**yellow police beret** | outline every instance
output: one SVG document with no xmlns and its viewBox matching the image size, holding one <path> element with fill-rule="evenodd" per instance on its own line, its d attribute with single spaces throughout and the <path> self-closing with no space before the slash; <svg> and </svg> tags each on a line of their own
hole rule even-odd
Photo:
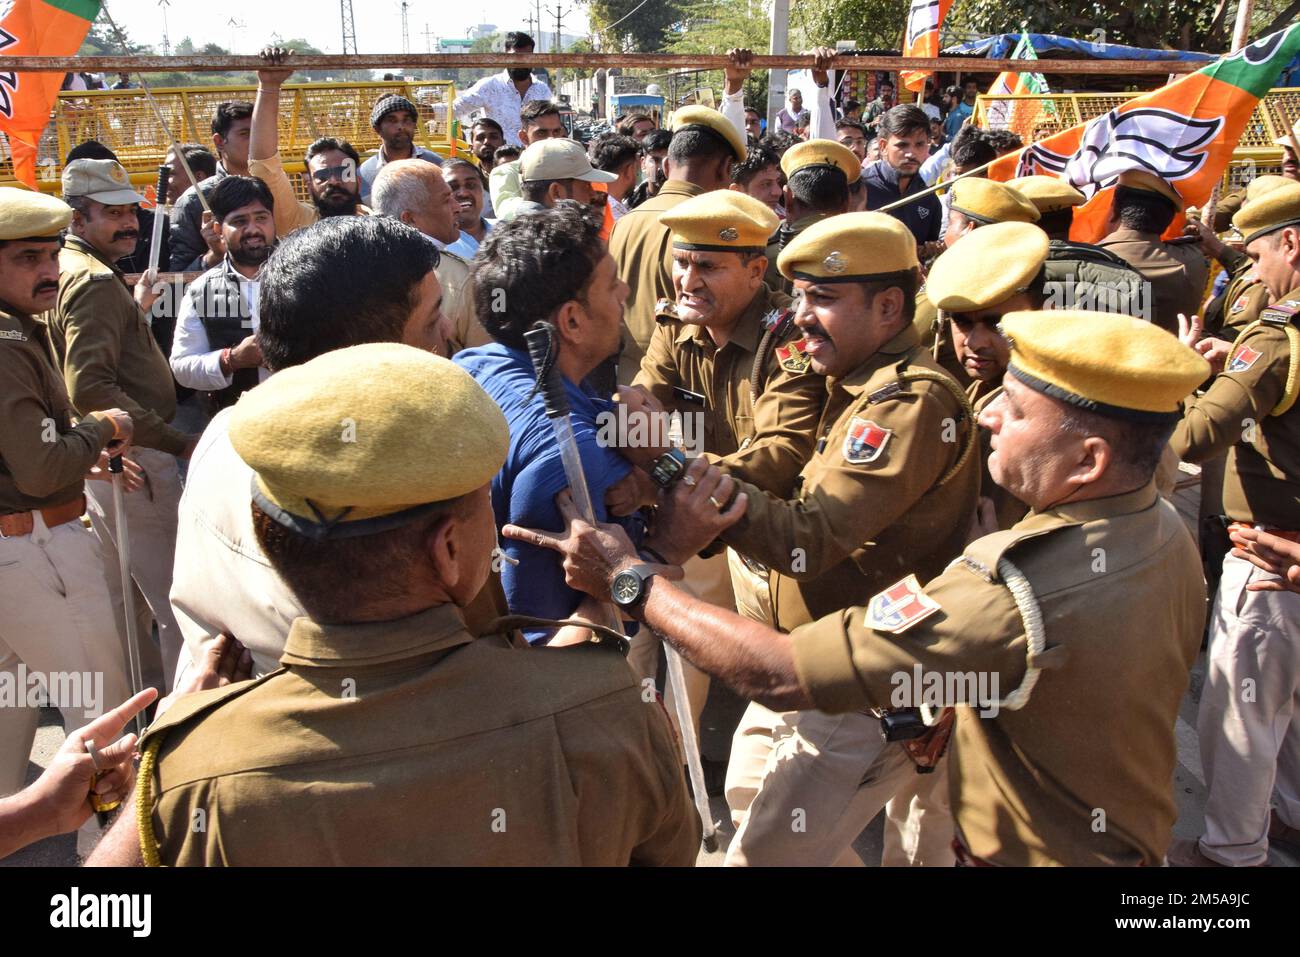
<svg viewBox="0 0 1300 957">
<path fill-rule="evenodd" d="M 1044 266 L 1049 250 L 1049 238 L 1043 230 L 1029 223 L 1008 222 L 993 224 L 971 231 L 939 256 L 929 271 L 926 282 L 926 294 L 935 307 L 950 313 L 972 312 L 991 308 L 1026 290 Z"/>
<path fill-rule="evenodd" d="M 1242 235 L 1245 244 L 1249 244 L 1255 239 L 1287 226 L 1300 225 L 1300 183 L 1288 183 L 1247 201 L 1233 217 L 1233 224 Z"/>
<path fill-rule="evenodd" d="M 824 166 L 837 168 L 844 172 L 850 185 L 858 181 L 861 174 L 861 163 L 849 149 L 837 142 L 827 139 L 812 139 L 797 144 L 786 150 L 781 159 L 781 168 L 787 179 L 799 170 L 816 166 Z"/>
<path fill-rule="evenodd" d="M 1184 209 L 1184 201 L 1176 189 L 1168 182 L 1155 174 L 1142 170 L 1129 170 L 1119 174 L 1117 185 L 1137 190 L 1156 193 L 1171 201 L 1179 212 Z"/>
<path fill-rule="evenodd" d="M 806 228 L 791 241 L 778 257 L 778 269 L 784 277 L 791 280 L 800 279 L 818 282 L 864 282 L 876 277 L 919 268 L 915 237 L 902 222 L 887 214 L 874 212 L 852 212 L 829 217 Z"/>
<path fill-rule="evenodd" d="M 731 147 L 738 162 L 744 162 L 748 153 L 746 138 L 736 126 L 719 111 L 705 106 L 692 105 L 678 109 L 672 115 L 670 123 L 670 131 L 674 133 L 687 128 L 706 128 L 723 137 Z"/>
<path fill-rule="evenodd" d="M 1180 418 L 1180 402 L 1210 375 L 1210 364 L 1168 332 L 1146 321 L 1129 316 L 1088 311 L 1048 310 L 1013 312 L 1002 317 L 999 328 L 1011 347 L 1008 373 L 1027 386 L 1060 401 L 1104 415 L 1141 422 L 1163 422 Z"/>
<path fill-rule="evenodd" d="M 735 190 L 716 190 L 690 198 L 660 215 L 660 223 L 670 228 L 674 246 L 681 249 L 709 251 L 764 252 L 769 239 L 779 226 L 780 220 L 765 203 Z"/>
<path fill-rule="evenodd" d="M 1245 202 L 1250 202 L 1278 188 L 1295 184 L 1295 180 L 1278 175 L 1262 175 L 1253 179 L 1247 186 L 1245 192 Z"/>
<path fill-rule="evenodd" d="M 955 181 L 951 187 L 951 208 L 980 223 L 1020 222 L 1027 223 L 1037 222 L 1040 218 L 1038 210 L 1022 193 L 1004 183 L 978 177 L 969 177 Z"/>
<path fill-rule="evenodd" d="M 409 346 L 395 343 L 373 343 L 328 352 L 300 366 L 285 369 L 243 396 L 232 413 L 228 432 L 233 447 L 256 474 L 253 500 L 275 520 L 302 535 L 319 540 L 377 533 L 417 519 L 431 510 L 422 507 L 460 497 L 487 484 L 505 461 L 510 433 L 502 411 L 468 373 L 448 360 Z"/>
<path fill-rule="evenodd" d="M 1006 185 L 1018 191 L 1024 196 L 1039 210 L 1040 214 L 1082 205 L 1086 202 L 1086 197 L 1077 189 L 1064 180 L 1056 177 L 1041 175 L 1031 175 L 1007 180 Z"/>
<path fill-rule="evenodd" d="M 34 191 L 12 187 L 0 187 L 0 240 L 41 239 L 56 239 L 72 220 L 73 214 L 72 208 L 57 198 Z"/>
</svg>

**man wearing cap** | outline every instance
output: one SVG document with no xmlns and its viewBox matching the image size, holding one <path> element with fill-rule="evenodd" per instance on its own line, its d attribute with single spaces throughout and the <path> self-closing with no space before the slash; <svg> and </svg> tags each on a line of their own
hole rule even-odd
<svg viewBox="0 0 1300 957">
<path fill-rule="evenodd" d="M 522 201 L 519 169 L 521 154 L 516 150 L 516 157 L 510 161 L 497 163 L 492 170 L 489 181 L 490 201 L 499 220 L 508 221 L 514 217 L 517 205 Z M 535 100 L 525 104 L 519 114 L 524 147 L 551 138 L 566 138 L 567 134 L 557 105 L 549 100 Z"/>
<path fill-rule="evenodd" d="M 1175 338 L 1131 317 L 1094 313 L 1020 312 L 1001 319 L 1012 351 L 1003 395 L 980 416 L 995 438 L 990 470 L 996 480 L 1032 509 L 1012 530 L 981 538 L 923 588 L 920 573 L 897 567 L 898 581 L 852 608 L 845 593 L 837 608 L 787 634 L 693 600 L 661 575 L 636 571 L 628 543 L 572 520 L 566 535 L 512 528 L 504 532 L 563 552 L 572 585 L 606 595 L 616 574 L 625 595 L 633 578 L 643 578 L 632 612 L 699 666 L 773 709 L 817 708 L 827 715 L 906 705 L 957 705 L 948 773 L 959 860 L 965 863 L 1003 865 L 1161 865 L 1177 813 L 1169 785 L 1176 765 L 1175 723 L 1199 642 L 1204 590 L 1194 545 L 1175 508 L 1157 494 L 1151 478 L 1183 397 L 1209 373 L 1208 364 Z M 805 806 L 804 847 L 812 846 L 815 807 Z M 799 759 L 828 767 L 839 753 L 824 751 Z"/>
<path fill-rule="evenodd" d="M 747 515 L 720 536 L 724 542 L 765 572 L 767 588 L 766 624 L 786 632 L 877 591 L 910 570 L 931 577 L 960 552 L 976 504 L 979 476 L 974 421 L 964 394 L 926 355 L 910 322 L 920 267 L 908 227 L 884 213 L 849 213 L 809 225 L 780 255 L 780 269 L 802 295 L 794 322 L 803 334 L 801 353 L 814 373 L 826 376 L 827 397 L 814 434 L 818 443 L 788 493 L 766 491 L 741 480 L 749 500 Z M 738 830 L 727 859 L 734 864 L 828 864 L 857 861 L 850 844 L 888 800 L 898 797 L 901 820 L 914 796 L 923 808 L 943 773 L 922 775 L 902 747 L 882 741 L 880 720 L 861 713 L 833 717 L 814 710 L 779 713 L 752 703 L 736 732 L 726 791 Z M 892 826 L 885 862 L 951 863 L 945 828 L 922 828 L 916 847 L 906 847 Z M 791 831 L 792 812 L 805 809 L 807 831 Z M 812 768 L 808 759 L 817 752 L 830 756 Z M 932 807 L 931 823 L 947 811 Z"/>
<path fill-rule="evenodd" d="M 381 138 L 381 146 L 374 155 L 365 160 L 359 170 L 361 203 L 371 206 L 371 192 L 376 176 L 387 163 L 397 160 L 418 159 L 440 166 L 443 160 L 438 154 L 414 143 L 414 135 L 418 121 L 418 108 L 409 99 L 398 94 L 391 94 L 381 97 L 375 104 L 370 115 L 370 125 Z"/>
<path fill-rule="evenodd" d="M 0 375 L 6 384 L 0 396 L 0 569 L 0 604 L 5 609 L 0 630 L 0 681 L 25 691 L 0 710 L 0 794 L 11 794 L 23 788 L 39 710 L 28 706 L 26 675 L 68 673 L 103 675 L 99 701 L 59 701 L 69 733 L 84 723 L 87 714 L 123 700 L 130 692 L 125 653 L 104 567 L 93 535 L 78 521 L 86 508 L 84 479 L 105 478 L 103 450 L 119 455 L 132 442 L 133 418 L 120 408 L 88 412 L 77 425 L 45 323 L 36 317 L 54 305 L 59 288 L 61 232 L 72 221 L 72 209 L 54 197 L 16 188 L 0 188 Z"/>
<path fill-rule="evenodd" d="M 1013 312 L 1042 309 L 1045 300 L 1045 268 L 1050 245 L 1045 233 L 1035 225 L 1021 222 L 993 223 L 964 236 L 936 260 L 927 277 L 927 294 L 950 331 L 953 351 L 971 381 L 966 393 L 977 416 L 1001 393 L 1003 379 L 1011 349 L 998 327 L 1003 315 Z M 990 432 L 983 427 L 979 431 L 982 469 L 981 496 L 988 500 L 999 529 L 1009 528 L 1023 517 L 1028 507 L 994 482 L 988 470 Z"/>
<path fill-rule="evenodd" d="M 783 202 L 786 214 L 784 221 L 767 246 L 768 267 L 765 279 L 768 285 L 789 294 L 791 286 L 776 267 L 779 254 L 799 232 L 816 222 L 849 211 L 849 189 L 861 179 L 861 163 L 847 147 L 828 139 L 814 139 L 792 146 L 781 158 L 781 170 L 786 180 L 783 190 Z"/>
<path fill-rule="evenodd" d="M 669 228 L 659 222 L 659 216 L 687 199 L 709 191 L 729 188 L 733 164 L 744 162 L 748 151 L 743 133 L 722 112 L 701 106 L 688 106 L 675 111 L 670 122 L 672 137 L 664 166 L 667 178 L 656 194 L 618 220 L 610 236 L 609 247 L 622 278 L 631 288 L 625 312 L 625 328 L 618 365 L 618 382 L 629 383 L 636 375 L 655 328 L 655 305 L 662 299 L 675 299 L 672 278 L 672 247 Z"/>
<path fill-rule="evenodd" d="M 1170 852 L 1170 862 L 1179 865 L 1253 866 L 1266 863 L 1270 834 L 1295 842 L 1300 824 L 1300 734 L 1293 708 L 1300 683 L 1300 603 L 1292 592 L 1265 590 L 1278 577 L 1231 553 L 1226 556 L 1211 619 L 1207 673 L 1200 704 L 1198 731 L 1207 787 L 1206 832 L 1198 841 L 1181 841 Z M 1222 503 L 1228 529 L 1251 528 L 1300 541 L 1300 410 L 1295 403 L 1300 386 L 1296 371 L 1300 345 L 1300 185 L 1285 185 L 1246 203 L 1233 219 L 1257 273 L 1274 300 L 1235 340 L 1223 370 L 1203 394 L 1185 404 L 1184 417 L 1171 438 L 1171 447 L 1186 461 L 1197 462 L 1227 452 Z M 1277 797 L 1276 813 L 1270 821 L 1270 798 Z"/>
<path fill-rule="evenodd" d="M 81 415 L 100 408 L 124 408 L 134 421 L 133 456 L 145 474 L 146 492 L 124 499 L 131 543 L 131 573 L 158 626 L 164 678 L 168 679 L 181 642 L 168 600 L 176 535 L 176 509 L 182 491 L 177 456 L 188 457 L 198 437 L 169 425 L 176 411 L 175 385 L 169 363 L 155 340 L 148 321 L 114 263 L 135 242 L 135 206 L 144 199 L 133 191 L 121 165 L 109 160 L 78 160 L 64 168 L 63 195 L 74 211 L 70 232 L 60 256 L 59 295 L 48 320 L 51 344 L 60 362 L 73 408 Z M 100 543 L 111 586 L 118 583 L 116 515 L 108 482 L 87 486 L 89 514 Z M 115 590 L 115 601 L 125 601 Z"/>
<path fill-rule="evenodd" d="M 731 474 L 784 499 L 812 450 L 815 430 L 826 394 L 825 383 L 803 355 L 788 296 L 765 285 L 764 244 L 779 221 L 763 202 L 732 190 L 718 190 L 685 200 L 659 218 L 671 230 L 675 300 L 662 302 L 656 316 L 657 325 L 634 384 L 648 392 L 664 411 L 681 413 L 689 452 L 704 453 Z M 738 588 L 736 599 L 750 604 L 752 590 L 727 557 L 721 553 L 686 564 L 686 585 L 698 598 L 732 608 L 734 583 Z M 656 672 L 658 641 L 637 638 L 628 661 L 651 679 Z M 708 677 L 687 665 L 688 693 L 697 722 L 707 697 Z M 664 450 L 666 456 L 685 454 Z"/>
<path fill-rule="evenodd" d="M 1163 179 L 1147 171 L 1131 170 L 1120 174 L 1114 192 L 1107 236 L 1098 244 L 1126 261 L 1150 284 L 1150 315 L 1140 314 L 1167 331 L 1176 332 L 1178 328 L 1177 315 L 1182 313 L 1188 316 L 1199 313 L 1208 281 L 1208 260 L 1193 243 L 1185 240 L 1166 242 L 1160 238 L 1184 204 L 1178 191 Z"/>
<path fill-rule="evenodd" d="M 520 157 L 519 168 L 522 201 L 515 208 L 514 216 L 552 207 L 561 199 L 574 200 L 586 207 L 592 204 L 592 183 L 608 184 L 618 179 L 617 175 L 593 168 L 586 151 L 579 142 L 567 139 L 546 139 L 530 145 Z"/>
<path fill-rule="evenodd" d="M 510 435 L 503 414 L 469 375 L 447 360 L 401 344 L 375 343 L 334 351 L 279 374 L 246 395 L 231 413 L 229 436 L 234 449 L 255 473 L 252 512 L 256 540 L 304 610 L 289 632 L 278 672 L 178 700 L 144 737 L 135 815 L 125 813 L 101 847 L 97 862 L 184 865 L 691 865 L 698 849 L 699 824 L 689 804 L 669 728 L 658 703 L 645 701 L 609 635 L 583 649 L 526 651 L 509 629 L 474 640 L 461 613 L 488 579 L 497 537 L 488 485 L 507 456 Z M 355 422 L 355 439 L 344 455 L 339 422 Z M 192 827 L 196 808 L 205 811 L 206 828 Z"/>
<path fill-rule="evenodd" d="M 1128 263 L 1113 252 L 1096 245 L 1072 240 L 1069 236 L 1074 208 L 1087 202 L 1084 194 L 1057 176 L 1031 175 L 1007 180 L 1006 185 L 1017 190 L 1036 207 L 1040 215 L 1037 225 L 1050 237 L 1045 279 L 1059 292 L 1054 305 L 1060 308 L 1112 311 L 1133 314 L 1145 295 L 1142 278 Z"/>
</svg>

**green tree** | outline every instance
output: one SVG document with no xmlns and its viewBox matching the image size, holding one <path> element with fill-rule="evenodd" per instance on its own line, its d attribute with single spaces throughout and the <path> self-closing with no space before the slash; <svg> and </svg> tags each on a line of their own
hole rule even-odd
<svg viewBox="0 0 1300 957">
<path fill-rule="evenodd" d="M 817 45 L 834 46 L 838 40 L 853 40 L 860 49 L 901 50 L 904 25 L 910 4 L 909 0 L 802 0 L 791 4 L 791 27 L 790 48 L 802 50 Z M 957 0 L 956 7 L 972 0 Z"/>
<path fill-rule="evenodd" d="M 598 42 L 601 50 L 628 50 L 638 52 L 660 52 L 671 29 L 681 21 L 682 4 L 676 0 L 652 0 L 644 3 L 640 0 L 585 0 L 593 33 L 600 35 Z"/>
<path fill-rule="evenodd" d="M 740 4 L 731 0 L 695 0 L 683 9 L 680 29 L 669 40 L 665 52 L 681 54 L 723 54 L 733 48 L 747 48 L 758 54 L 766 54 L 770 47 L 770 13 L 761 3 Z M 766 70 L 756 70 L 750 77 L 745 86 L 746 103 L 760 105 L 766 102 L 768 74 Z M 712 87 L 720 96 L 724 83 L 723 70 L 701 72 L 698 85 Z"/>
</svg>

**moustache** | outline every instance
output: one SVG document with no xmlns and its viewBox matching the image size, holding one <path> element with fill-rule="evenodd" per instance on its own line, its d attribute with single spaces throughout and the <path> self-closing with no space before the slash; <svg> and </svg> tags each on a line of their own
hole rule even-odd
<svg viewBox="0 0 1300 957">
<path fill-rule="evenodd" d="M 58 288 L 57 282 L 43 282 L 34 287 L 32 295 L 35 298 L 46 292 L 57 292 Z"/>
<path fill-rule="evenodd" d="M 134 240 L 138 238 L 139 234 L 137 230 L 126 230 L 114 234 L 111 241 L 115 242 L 129 238 Z"/>
</svg>

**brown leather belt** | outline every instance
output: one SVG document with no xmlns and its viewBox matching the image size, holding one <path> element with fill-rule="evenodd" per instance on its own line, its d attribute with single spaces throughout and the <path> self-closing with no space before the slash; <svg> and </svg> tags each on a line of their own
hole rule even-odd
<svg viewBox="0 0 1300 957">
<path fill-rule="evenodd" d="M 1257 529 L 1300 545 L 1300 531 L 1294 531 L 1278 529 L 1265 525 L 1258 525 L 1242 522 L 1231 522 L 1228 527 L 1229 532 L 1247 529 Z"/>
<path fill-rule="evenodd" d="M 86 511 L 86 497 L 82 495 L 66 504 L 39 509 L 46 528 L 52 528 L 79 519 Z M 0 537 L 6 538 L 30 535 L 35 527 L 35 511 L 27 511 L 0 515 Z"/>
</svg>

